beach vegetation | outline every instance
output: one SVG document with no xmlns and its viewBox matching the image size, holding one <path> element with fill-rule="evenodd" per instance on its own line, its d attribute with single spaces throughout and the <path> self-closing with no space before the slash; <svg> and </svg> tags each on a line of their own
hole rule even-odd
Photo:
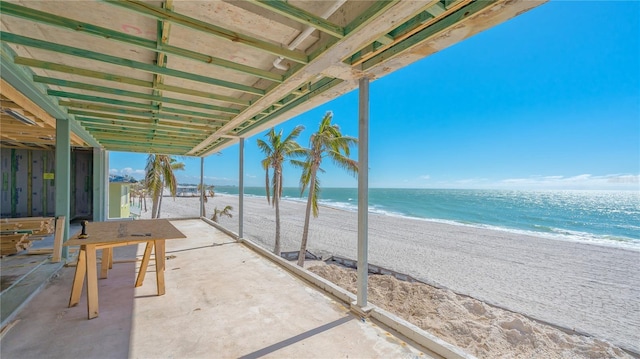
<svg viewBox="0 0 640 359">
<path fill-rule="evenodd" d="M 177 190 L 177 182 L 174 171 L 179 170 L 183 170 L 185 165 L 169 155 L 149 154 L 145 170 L 145 182 L 146 188 L 152 199 L 152 209 L 151 218 L 160 218 L 162 196 L 164 188 L 169 189 L 171 196 L 175 198 Z"/>
<path fill-rule="evenodd" d="M 295 141 L 303 130 L 304 126 L 298 125 L 285 137 L 282 130 L 277 133 L 273 127 L 265 136 L 267 140 L 259 139 L 257 141 L 258 148 L 264 153 L 265 157 L 260 163 L 265 171 L 265 186 L 267 201 L 275 208 L 275 218 L 276 224 L 275 235 L 274 254 L 279 256 L 281 251 L 280 234 L 280 211 L 279 204 L 282 194 L 283 172 L 283 164 L 297 157 L 305 156 L 305 150 Z M 272 172 L 270 181 L 270 171 Z"/>
<path fill-rule="evenodd" d="M 318 177 L 318 172 L 325 172 L 321 167 L 323 159 L 327 158 L 338 167 L 343 169 L 352 175 L 356 176 L 358 172 L 358 161 L 349 158 L 351 146 L 357 144 L 357 139 L 353 137 L 342 135 L 339 125 L 331 123 L 333 116 L 332 112 L 327 112 L 321 121 L 318 130 L 311 135 L 309 142 L 309 148 L 304 150 L 306 157 L 304 161 L 295 160 L 291 162 L 297 166 L 301 167 L 303 171 L 300 179 L 301 191 L 301 196 L 308 188 L 306 211 L 300 250 L 297 264 L 302 267 L 304 263 L 308 239 L 310 215 L 317 217 L 319 212 L 318 207 L 318 201 L 320 194 L 320 180 Z"/>
<path fill-rule="evenodd" d="M 233 209 L 232 205 L 228 205 L 223 208 L 224 209 L 218 209 L 216 206 L 211 220 L 217 223 L 219 218 L 223 216 L 225 216 L 231 218 L 234 216 L 230 213 Z"/>
</svg>

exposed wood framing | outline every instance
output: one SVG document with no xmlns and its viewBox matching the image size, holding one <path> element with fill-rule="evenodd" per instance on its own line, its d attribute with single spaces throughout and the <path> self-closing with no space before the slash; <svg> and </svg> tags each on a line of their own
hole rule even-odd
<svg viewBox="0 0 640 359">
<path fill-rule="evenodd" d="M 56 119 L 68 122 L 72 131 L 70 139 L 73 146 L 101 146 L 108 150 L 206 156 L 323 103 L 354 89 L 361 77 L 376 79 L 541 4 L 545 0 L 493 0 L 361 1 L 353 0 L 339 1 L 336 13 L 327 17 L 325 3 L 260 0 L 215 2 L 115 0 L 98 0 L 75 3 L 34 1 L 3 2 L 0 33 L 2 66 L 1 108 L 13 109 L 36 122 L 36 126 L 27 126 L 4 114 L 0 115 L 2 127 L 0 146 L 15 148 L 52 148 Z M 13 101 L 13 92 L 27 93 L 23 100 Z M 295 49 L 288 48 L 294 39 Z"/>
<path fill-rule="evenodd" d="M 338 38 L 344 37 L 344 31 L 343 27 L 337 25 L 304 10 L 290 5 L 287 3 L 282 1 L 266 0 L 254 0 L 253 3 L 280 14 L 291 19 L 315 28 L 321 31 Z"/>
<path fill-rule="evenodd" d="M 20 6 L 12 3 L 4 2 L 2 6 L 2 10 L 5 15 L 10 15 L 50 25 L 69 29 L 73 31 L 82 31 L 92 35 L 117 41 L 152 50 L 160 50 L 165 53 L 183 57 L 190 59 L 217 66 L 277 82 L 282 82 L 283 76 L 271 72 L 207 55 L 186 49 L 170 45 L 165 42 L 158 46 L 157 42 L 143 38 L 131 35 L 83 22 Z"/>
<path fill-rule="evenodd" d="M 169 20 L 176 24 L 183 26 L 225 39 L 251 47 L 304 64 L 308 61 L 307 57 L 304 53 L 297 51 L 289 50 L 278 45 L 266 42 L 253 37 L 233 32 L 221 27 L 161 8 L 156 7 L 140 1 L 132 0 L 103 0 L 109 3 L 127 8 L 157 19 Z"/>
</svg>

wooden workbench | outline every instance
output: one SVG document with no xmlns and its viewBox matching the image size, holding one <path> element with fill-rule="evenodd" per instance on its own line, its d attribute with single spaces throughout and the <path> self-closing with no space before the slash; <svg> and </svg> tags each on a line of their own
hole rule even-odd
<svg viewBox="0 0 640 359">
<path fill-rule="evenodd" d="M 68 246 L 80 246 L 75 274 L 69 303 L 69 307 L 76 306 L 79 302 L 85 277 L 87 278 L 87 296 L 88 318 L 92 319 L 98 316 L 98 279 L 96 253 L 98 249 L 102 250 L 101 270 L 100 278 L 107 278 L 108 271 L 113 265 L 113 247 L 147 243 L 138 275 L 134 286 L 141 286 L 150 260 L 152 250 L 155 248 L 155 258 L 158 295 L 163 295 L 165 291 L 164 280 L 165 256 L 165 239 L 187 238 L 166 219 L 154 219 L 149 220 L 94 222 L 88 223 L 86 228 L 87 238 L 79 238 L 79 234 L 73 237 L 63 245 Z"/>
</svg>

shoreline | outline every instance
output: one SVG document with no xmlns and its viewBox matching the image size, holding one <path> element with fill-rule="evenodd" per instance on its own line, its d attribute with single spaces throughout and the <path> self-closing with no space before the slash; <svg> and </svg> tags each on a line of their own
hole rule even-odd
<svg viewBox="0 0 640 359">
<path fill-rule="evenodd" d="M 607 340 L 620 347 L 640 353 L 640 344 L 634 334 L 640 324 L 640 253 L 629 249 L 552 239 L 503 231 L 396 217 L 370 213 L 369 218 L 369 262 L 403 273 L 411 275 L 420 280 L 516 313 L 521 313 L 539 320 Z M 323 257 L 333 254 L 349 258 L 357 258 L 357 213 L 323 206 L 318 218 L 311 218 L 308 250 Z M 265 198 L 245 196 L 244 235 L 272 251 L 275 231 L 274 211 Z M 304 216 L 305 202 L 282 200 L 281 205 L 281 239 L 283 251 L 298 251 Z M 198 197 L 163 198 L 161 217 L 166 218 L 198 217 L 199 213 Z M 220 218 L 220 224 L 236 232 L 238 227 L 237 215 L 238 195 L 220 194 L 206 203 L 208 218 L 214 207 L 234 206 L 233 218 Z"/>
<path fill-rule="evenodd" d="M 537 231 L 524 229 L 505 227 L 487 224 L 465 222 L 449 219 L 430 218 L 411 216 L 398 213 L 372 210 L 369 208 L 369 215 L 380 216 L 386 216 L 394 218 L 422 221 L 430 223 L 437 223 L 455 226 L 463 226 L 483 230 L 499 231 L 514 235 L 522 236 L 538 237 L 546 239 L 564 241 L 589 245 L 603 246 L 640 252 L 640 238 L 634 238 L 621 236 L 605 235 L 600 235 L 586 232 L 582 232 L 581 235 L 553 232 Z M 357 208 L 349 208 L 320 201 L 317 206 L 347 213 L 357 213 Z M 291 197 L 283 197 L 281 201 L 306 204 L 306 197 L 299 199 Z M 237 198 L 238 194 L 216 193 L 216 198 L 226 197 Z M 266 200 L 266 196 L 250 194 L 245 194 L 245 198 L 253 198 Z M 183 196 L 182 198 L 200 198 L 197 196 Z M 168 196 L 164 198 L 172 198 Z M 570 230 L 562 230 L 567 232 Z"/>
</svg>

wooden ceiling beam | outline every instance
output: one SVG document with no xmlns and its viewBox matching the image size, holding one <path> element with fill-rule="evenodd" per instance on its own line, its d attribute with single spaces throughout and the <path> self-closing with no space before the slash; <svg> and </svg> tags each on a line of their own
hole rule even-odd
<svg viewBox="0 0 640 359">
<path fill-rule="evenodd" d="M 163 122 L 154 122 L 147 120 L 132 118 L 128 118 L 124 117 L 116 119 L 110 119 L 86 117 L 78 117 L 77 115 L 76 120 L 86 126 L 88 123 L 106 125 L 111 124 L 116 126 L 127 125 L 146 126 L 146 128 L 150 130 L 156 128 L 169 130 L 190 135 L 213 132 L 215 128 L 211 128 L 200 126 L 193 126 L 193 125 L 186 127 L 181 123 L 174 124 Z"/>
<path fill-rule="evenodd" d="M 80 31 L 92 35 L 111 40 L 120 42 L 155 51 L 161 51 L 168 54 L 174 55 L 228 69 L 276 82 L 283 82 L 283 76 L 272 72 L 240 64 L 182 48 L 165 44 L 158 46 L 155 41 L 131 35 L 105 28 L 29 8 L 24 7 L 12 3 L 4 2 L 2 6 L 3 15 L 9 15 L 49 25 L 71 30 L 75 32 Z"/>
<path fill-rule="evenodd" d="M 2 31 L 0 31 L 0 36 L 2 40 L 7 42 L 21 45 L 65 54 L 84 58 L 135 69 L 151 73 L 165 75 L 185 79 L 231 89 L 260 96 L 264 95 L 265 91 L 257 88 L 227 81 L 178 70 L 161 67 L 155 65 L 112 56 L 78 48 L 49 42 Z"/>
<path fill-rule="evenodd" d="M 361 63 L 362 70 L 365 70 L 375 66 L 382 62 L 387 60 L 421 43 L 427 39 L 443 31 L 467 17 L 469 17 L 493 5 L 498 0 L 490 0 L 488 1 L 480 1 L 470 2 L 464 1 L 451 8 L 452 12 L 448 13 L 446 17 L 440 18 L 436 18 L 437 22 L 430 21 L 428 26 L 414 33 L 400 42 L 396 41 L 394 45 L 378 52 Z"/>
<path fill-rule="evenodd" d="M 17 56 L 13 59 L 16 64 L 22 65 L 65 73 L 104 80 L 133 85 L 150 89 L 153 88 L 153 83 L 148 81 L 96 71 L 75 67 L 35 59 L 31 59 Z M 245 106 L 249 105 L 250 101 L 228 96 L 214 94 L 212 93 L 174 86 L 158 84 L 158 88 L 166 91 L 206 98 L 212 100 L 228 102 Z"/>
<path fill-rule="evenodd" d="M 134 132 L 141 132 L 148 133 L 152 131 L 168 136 L 177 136 L 181 135 L 196 138 L 205 137 L 207 133 L 199 130 L 191 130 L 181 129 L 170 126 L 155 125 L 151 128 L 147 126 L 135 123 L 117 122 L 112 122 L 106 123 L 98 122 L 82 121 L 83 127 L 99 130 L 104 130 L 108 131 L 112 130 L 116 131 L 121 130 L 126 130 Z"/>
<path fill-rule="evenodd" d="M 237 33 L 221 27 L 174 12 L 169 10 L 154 6 L 144 2 L 135 0 L 102 0 L 108 3 L 122 7 L 150 17 L 162 20 L 168 20 L 176 24 L 195 30 L 199 31 L 237 43 L 289 59 L 298 63 L 304 64 L 308 63 L 308 58 L 303 52 L 290 50 L 278 45 L 263 41 L 253 37 Z"/>
<path fill-rule="evenodd" d="M 106 144 L 120 145 L 125 148 L 129 148 L 148 149 L 152 153 L 163 153 L 167 150 L 170 154 L 175 151 L 180 151 L 180 153 L 184 153 L 184 151 L 188 151 L 191 147 L 190 146 L 176 145 L 170 145 L 147 143 L 137 143 L 130 141 L 125 141 L 109 139 L 103 139 L 99 142 Z"/>
<path fill-rule="evenodd" d="M 198 127 L 203 129 L 214 130 L 220 126 L 219 122 L 203 120 L 177 116 L 164 116 L 160 117 L 161 114 L 156 114 L 160 116 L 156 118 L 144 118 L 127 116 L 87 111 L 70 109 L 68 113 L 75 115 L 84 116 L 88 116 L 96 118 L 120 120 L 137 120 L 149 123 L 150 125 L 154 121 L 163 120 L 174 123 L 180 126 L 189 126 Z"/>
<path fill-rule="evenodd" d="M 151 105 L 150 104 L 146 110 L 139 111 L 127 108 L 89 103 L 72 101 L 60 100 L 59 104 L 70 109 L 92 110 L 111 113 L 116 113 L 120 114 L 137 116 L 149 118 L 157 118 L 180 119 L 182 118 L 176 118 L 175 115 L 160 113 L 154 113 Z M 209 114 L 177 109 L 176 108 L 177 113 L 183 113 L 189 115 L 186 117 L 181 117 L 185 119 L 200 119 L 210 123 L 223 124 L 225 121 L 216 121 L 212 119 L 218 119 L 218 116 L 210 116 Z M 164 107 L 163 106 L 162 111 L 167 112 L 173 112 Z"/>
<path fill-rule="evenodd" d="M 46 124 L 55 128 L 56 123 L 56 119 L 51 116 L 27 97 L 17 90 L 10 84 L 3 79 L 0 78 L 0 89 L 2 89 L 2 95 L 8 99 L 12 101 L 21 108 L 28 112 L 32 114 Z"/>
<path fill-rule="evenodd" d="M 81 89 L 90 91 L 115 95 L 165 103 L 169 103 L 221 112 L 236 114 L 240 113 L 240 110 L 232 108 L 218 106 L 197 102 L 177 99 L 161 96 L 152 95 L 148 94 L 102 86 L 88 84 L 84 83 L 34 75 L 32 80 L 35 82 L 64 87 L 68 87 L 77 89 Z"/>
<path fill-rule="evenodd" d="M 151 153 L 158 154 L 162 154 L 180 156 L 187 156 L 186 151 L 182 150 L 183 151 L 177 151 L 173 149 L 169 148 L 153 148 L 149 147 L 145 148 L 134 148 L 116 144 L 112 144 L 108 146 L 110 151 L 116 151 L 134 153 L 138 153 L 147 154 Z"/>
<path fill-rule="evenodd" d="M 95 129 L 95 136 L 101 140 L 106 139 L 118 139 L 123 140 L 132 139 L 138 142 L 148 142 L 148 140 L 152 138 L 166 142 L 170 142 L 176 144 L 181 144 L 193 147 L 193 145 L 197 143 L 195 139 L 190 141 L 162 134 L 154 134 L 130 133 L 127 131 L 109 132 L 105 132 L 105 130 Z"/>
<path fill-rule="evenodd" d="M 252 3 L 266 9 L 277 13 L 297 22 L 307 25 L 337 38 L 341 38 L 344 37 L 344 28 L 340 26 L 330 22 L 323 18 L 299 8 L 291 5 L 283 1 L 263 0 L 251 0 Z"/>
</svg>

